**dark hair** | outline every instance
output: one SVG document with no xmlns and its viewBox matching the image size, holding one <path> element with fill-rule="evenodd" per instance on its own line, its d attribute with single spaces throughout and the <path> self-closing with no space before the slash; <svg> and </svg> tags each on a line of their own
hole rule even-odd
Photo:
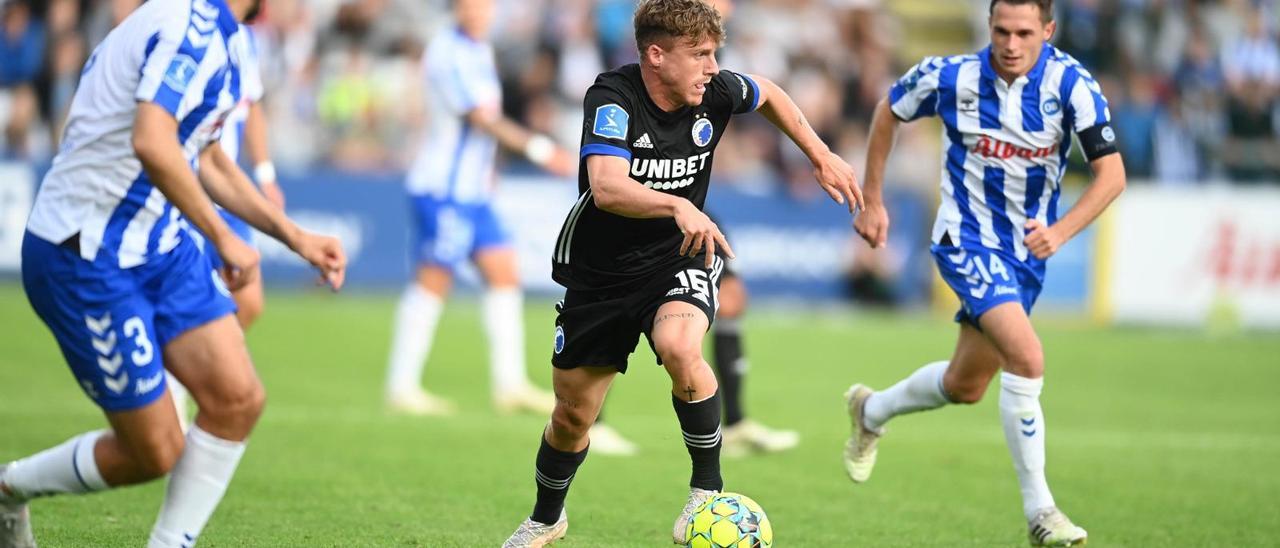
<svg viewBox="0 0 1280 548">
<path fill-rule="evenodd" d="M 643 54 L 649 45 L 660 42 L 665 46 L 669 46 L 672 39 L 681 39 L 696 43 L 709 38 L 713 39 L 718 45 L 724 41 L 725 32 L 720 15 L 715 8 L 703 0 L 642 0 L 637 7 L 634 16 L 634 33 L 638 49 Z"/>
<path fill-rule="evenodd" d="M 991 0 L 989 8 L 989 16 L 993 15 L 995 6 L 1000 3 L 1012 5 L 1033 5 L 1039 8 L 1041 16 L 1042 23 L 1047 23 L 1053 20 L 1053 0 Z"/>
</svg>

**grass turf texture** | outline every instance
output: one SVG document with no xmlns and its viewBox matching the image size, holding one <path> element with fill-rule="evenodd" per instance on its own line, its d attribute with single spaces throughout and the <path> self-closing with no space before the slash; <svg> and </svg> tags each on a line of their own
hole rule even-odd
<svg viewBox="0 0 1280 548">
<path fill-rule="evenodd" d="M 428 386 L 460 403 L 461 414 L 449 419 L 397 417 L 383 413 L 381 394 L 393 303 L 390 297 L 273 294 L 249 341 L 270 401 L 227 495 L 201 539 L 200 546 L 498 546 L 528 513 L 534 497 L 533 460 L 545 416 L 496 417 L 489 407 L 486 350 L 474 301 L 453 300 L 443 318 L 427 373 Z M 1048 474 L 1061 508 L 1090 531 L 1091 546 L 1270 546 L 1280 533 L 1280 473 L 1280 409 L 1274 393 L 1280 382 L 1280 339 L 1270 334 L 1211 336 L 1196 333 L 1094 328 L 1061 321 L 1037 320 L 1047 353 Z M 756 309 L 744 323 L 752 372 L 746 384 L 748 414 L 768 424 L 799 429 L 802 446 L 785 454 L 723 461 L 726 487 L 757 499 L 769 513 L 780 546 L 1024 546 L 1026 541 L 1016 482 L 997 420 L 996 389 L 981 404 L 898 418 L 881 445 L 880 462 L 870 483 L 855 487 L 846 479 L 839 459 L 847 428 L 841 393 L 854 380 L 882 388 L 927 362 L 949 355 L 957 328 L 944 318 Z M 568 498 L 570 533 L 558 546 L 668 546 L 671 524 L 687 493 L 688 459 L 668 397 L 669 382 L 641 343 L 630 373 L 617 379 L 607 407 L 609 421 L 643 448 L 638 458 L 588 457 Z M 0 291 L 0 461 L 21 457 L 105 424 L 97 410 L 77 389 L 49 333 L 30 310 L 18 286 L 5 282 Z M 144 544 L 163 496 L 163 481 L 96 495 L 37 500 L 31 508 L 40 546 L 136 546 Z M 527 310 L 529 364 L 537 383 L 549 385 L 552 312 L 548 303 L 532 302 Z"/>
</svg>

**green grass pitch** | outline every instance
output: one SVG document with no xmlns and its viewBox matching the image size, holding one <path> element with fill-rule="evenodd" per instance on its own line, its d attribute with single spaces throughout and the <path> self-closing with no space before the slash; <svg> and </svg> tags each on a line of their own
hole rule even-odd
<svg viewBox="0 0 1280 548">
<path fill-rule="evenodd" d="M 390 296 L 271 294 L 266 314 L 247 339 L 269 394 L 268 407 L 228 493 L 201 539 L 201 546 L 498 546 L 530 510 L 534 493 L 533 458 L 545 416 L 496 417 L 489 408 L 486 350 L 474 301 L 454 299 L 446 310 L 428 370 L 428 385 L 460 403 L 461 415 L 448 419 L 418 419 L 385 415 L 380 400 L 393 303 Z M 1090 531 L 1091 546 L 1273 546 L 1280 541 L 1280 339 L 1273 335 L 1226 335 L 1089 327 L 1065 321 L 1038 320 L 1047 355 L 1048 474 L 1061 508 Z M 751 495 L 768 510 L 779 546 L 1024 546 L 1025 536 L 1015 479 L 997 420 L 994 389 L 982 404 L 899 418 L 882 444 L 879 465 L 871 482 L 855 487 L 845 478 L 839 455 L 848 430 L 841 393 L 854 380 L 882 388 L 920 365 L 949 355 L 957 329 L 945 318 L 757 308 L 745 322 L 752 372 L 746 386 L 748 414 L 768 424 L 796 428 L 803 434 L 801 447 L 789 453 L 723 462 L 727 488 Z M 667 380 L 642 343 L 629 374 L 618 378 L 607 408 L 610 422 L 643 447 L 635 458 L 589 457 L 576 478 L 568 501 L 570 535 L 558 546 L 663 546 L 687 492 L 688 460 L 669 401 Z M 21 457 L 105 424 L 95 407 L 79 392 L 45 327 L 35 318 L 16 283 L 4 282 L 0 292 L 0 461 Z M 163 482 L 94 495 L 37 500 L 31 508 L 41 546 L 138 546 L 145 543 L 163 493 Z M 552 310 L 548 303 L 532 302 L 527 309 L 529 365 L 538 383 L 549 382 Z"/>
</svg>

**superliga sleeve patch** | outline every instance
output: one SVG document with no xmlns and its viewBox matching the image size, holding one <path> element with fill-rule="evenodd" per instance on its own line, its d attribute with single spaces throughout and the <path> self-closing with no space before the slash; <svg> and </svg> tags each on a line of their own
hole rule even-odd
<svg viewBox="0 0 1280 548">
<path fill-rule="evenodd" d="M 188 55 L 183 54 L 179 54 L 173 58 L 164 75 L 163 80 L 165 84 L 180 94 L 185 92 L 198 70 L 198 63 Z"/>
<path fill-rule="evenodd" d="M 608 139 L 625 140 L 629 127 L 629 114 L 617 104 L 605 104 L 596 109 L 592 134 Z"/>
</svg>

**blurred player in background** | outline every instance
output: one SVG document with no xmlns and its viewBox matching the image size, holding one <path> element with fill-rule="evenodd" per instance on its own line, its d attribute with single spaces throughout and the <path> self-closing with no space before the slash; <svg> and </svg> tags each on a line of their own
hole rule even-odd
<svg viewBox="0 0 1280 548">
<path fill-rule="evenodd" d="M 148 543 L 151 547 L 192 546 L 224 494 L 264 404 L 265 394 L 248 354 L 227 285 L 184 228 L 189 221 L 207 236 L 223 261 L 230 288 L 237 289 L 257 277 L 258 254 L 234 234 L 210 202 L 210 197 L 260 230 L 281 241 L 318 269 L 335 290 L 343 284 L 346 260 L 338 241 L 301 230 L 263 197 L 216 143 L 226 118 L 240 97 L 244 47 L 240 24 L 258 12 L 260 0 L 151 1 L 134 12 L 101 43 L 87 61 L 70 110 L 62 148 L 39 190 L 22 245 L 23 283 L 30 304 L 52 332 L 81 388 L 104 412 L 111 428 L 82 434 L 61 445 L 0 467 L 0 546 L 34 546 L 26 502 L 39 496 L 92 492 L 170 476 L 165 498 Z M 165 380 L 166 369 L 191 389 L 201 411 L 184 439 Z"/>
<path fill-rule="evenodd" d="M 719 307 L 712 329 L 712 358 L 723 402 L 723 451 L 726 455 L 736 457 L 784 451 L 799 445 L 799 433 L 791 430 L 774 429 L 746 417 L 742 399 L 743 387 L 749 368 L 744 352 L 740 321 L 747 308 L 748 297 L 745 283 L 727 264 L 722 274 L 719 292 Z M 638 447 L 606 422 L 603 411 L 588 432 L 592 450 L 601 454 L 617 456 L 630 456 L 639 452 Z"/>
<path fill-rule="evenodd" d="M 716 248 L 733 257 L 722 233 L 703 211 L 715 148 L 732 116 L 757 110 L 793 140 L 812 162 L 818 183 L 838 202 L 848 202 L 851 213 L 861 197 L 851 168 L 821 141 L 790 97 L 770 80 L 719 69 L 714 53 L 725 37 L 720 15 L 702 0 L 644 0 L 634 15 L 635 38 L 642 62 L 601 74 L 585 96 L 579 183 L 580 196 L 561 229 L 553 259 L 553 277 L 567 289 L 557 308 L 553 378 L 557 403 L 549 425 L 542 433 L 535 466 L 537 498 L 532 512 L 503 545 L 510 548 L 541 546 L 564 536 L 568 526 L 563 504 L 571 483 L 589 448 L 588 432 L 615 376 L 625 370 L 642 332 L 671 379 L 672 401 L 692 463 L 689 497 L 673 526 L 673 541 L 682 543 L 693 509 L 724 487 L 720 471 L 721 411 L 716 377 L 702 355 L 703 339 L 716 314 L 723 262 Z"/>
<path fill-rule="evenodd" d="M 251 27 L 243 25 L 236 38 L 245 41 L 240 80 L 242 88 L 240 99 L 223 125 L 220 143 L 229 159 L 238 164 L 242 144 L 253 166 L 253 176 L 266 199 L 283 211 L 284 205 L 284 194 L 277 184 L 275 168 L 269 156 L 265 113 L 261 104 L 264 94 L 257 42 Z M 264 309 L 263 279 L 259 275 L 231 293 L 236 305 L 236 317 L 243 330 L 247 331 Z M 227 224 L 242 241 L 256 248 L 252 227 L 242 219 L 220 207 L 219 212 Z M 189 393 L 181 383 L 170 377 L 170 389 L 184 432 L 188 426 L 187 414 Z M 203 236 L 200 243 L 208 254 L 215 269 L 221 270 L 224 261 L 211 247 L 205 246 Z"/>
<path fill-rule="evenodd" d="M 530 161 L 557 175 L 569 177 L 575 168 L 572 156 L 544 136 L 533 134 L 504 116 L 501 111 L 501 91 L 492 47 L 487 41 L 494 12 L 493 0 L 458 0 L 453 4 L 457 27 L 442 30 L 430 43 L 424 60 L 427 84 L 430 91 L 431 127 L 408 176 L 407 186 L 417 223 L 417 237 L 413 257 L 416 262 L 416 278 L 404 291 L 396 312 L 386 388 L 387 403 L 392 410 L 419 415 L 443 415 L 455 410 L 452 403 L 422 389 L 423 370 L 446 297 L 450 291 L 456 269 L 465 261 L 474 262 L 488 287 L 483 298 L 483 320 L 489 346 L 493 406 L 502 413 L 522 410 L 549 412 L 554 402 L 552 395 L 531 385 L 525 368 L 523 310 L 515 250 L 493 204 L 494 164 L 497 145 L 523 153 Z"/>
<path fill-rule="evenodd" d="M 932 253 L 941 275 L 962 302 L 959 339 L 951 360 L 930 363 L 885 391 L 877 392 L 857 383 L 845 394 L 853 432 L 845 448 L 845 466 L 850 478 L 858 484 L 869 479 L 884 425 L 897 415 L 936 408 L 951 403 L 977 403 L 995 375 L 1000 372 L 999 415 L 1019 482 L 1032 546 L 1066 546 L 1085 543 L 1088 534 L 1058 510 L 1045 478 L 1045 423 L 1040 401 L 1044 369 L 1043 349 L 1028 316 L 1043 284 L 1046 260 L 1095 219 L 1125 188 L 1125 170 L 1117 149 L 1106 100 L 1093 76 L 1071 56 L 1047 44 L 1055 30 L 1052 0 L 992 0 L 989 8 L 990 46 L 974 55 L 926 58 L 897 82 L 876 108 L 870 136 L 865 177 L 867 208 L 855 221 L 857 231 L 873 248 L 885 246 L 889 222 L 881 191 L 885 166 L 898 124 L 927 116 L 942 117 L 945 147 L 939 211 L 933 231 Z M 1094 181 L 1071 210 L 1058 219 L 1058 199 L 1074 132 L 1093 171 Z"/>
<path fill-rule="evenodd" d="M 740 320 L 747 308 L 748 296 L 746 285 L 727 262 L 721 278 L 719 294 L 720 305 L 712 331 L 712 360 L 720 387 L 720 394 L 723 400 L 723 450 L 726 455 L 735 456 L 784 451 L 795 447 L 799 442 L 799 432 L 774 429 L 746 417 L 742 401 L 743 385 L 750 367 L 745 356 Z M 602 410 L 589 432 L 593 450 L 604 455 L 629 456 L 638 453 L 638 447 L 604 421 L 604 414 Z M 715 0 L 710 2 L 726 21 L 732 16 L 733 0 Z"/>
</svg>

